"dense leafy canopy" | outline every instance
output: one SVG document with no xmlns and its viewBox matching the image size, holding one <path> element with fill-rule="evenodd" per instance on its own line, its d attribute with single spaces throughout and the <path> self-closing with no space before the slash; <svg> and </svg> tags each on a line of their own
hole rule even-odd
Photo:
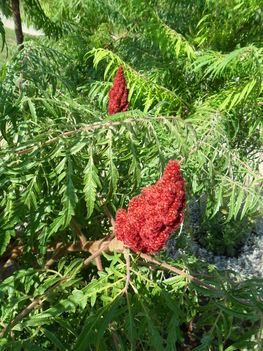
<svg viewBox="0 0 263 351">
<path fill-rule="evenodd" d="M 111 223 L 104 210 L 105 204 L 114 217 L 118 208 L 127 206 L 130 199 L 140 193 L 142 187 L 155 183 L 160 177 L 169 159 L 180 160 L 188 201 L 207 195 L 207 217 L 213 217 L 224 208 L 227 221 L 262 212 L 262 175 L 259 171 L 262 154 L 263 63 L 262 22 L 262 2 L 258 0 L 203 1 L 169 0 L 72 0 L 48 1 L 24 0 L 22 4 L 25 18 L 47 35 L 25 43 L 25 47 L 2 66 L 0 74 L 0 250 L 4 264 L 11 256 L 15 263 L 15 273 L 0 283 L 0 320 L 3 331 L 0 345 L 3 350 L 196 350 L 215 350 L 262 349 L 263 280 L 255 278 L 243 279 L 228 272 L 220 272 L 200 262 L 191 254 L 182 256 L 175 262 L 168 258 L 165 250 L 159 254 L 162 259 L 186 271 L 186 275 L 174 275 L 155 265 L 147 264 L 141 255 L 131 255 L 130 282 L 128 293 L 123 290 L 126 278 L 125 255 L 121 252 L 102 253 L 103 270 L 98 272 L 96 266 L 84 264 L 89 250 L 66 250 L 51 263 L 47 261 L 61 244 L 70 249 L 73 242 L 77 244 L 80 229 L 89 241 L 100 240 L 112 232 Z M 122 65 L 129 91 L 129 111 L 108 116 L 108 93 L 117 70 Z M 20 317 L 32 298 L 35 308 Z M 4 44 L 4 29 L 0 21 L 0 33 Z M 189 231 L 187 213 L 183 227 Z M 203 283 L 189 275 L 201 275 Z"/>
</svg>

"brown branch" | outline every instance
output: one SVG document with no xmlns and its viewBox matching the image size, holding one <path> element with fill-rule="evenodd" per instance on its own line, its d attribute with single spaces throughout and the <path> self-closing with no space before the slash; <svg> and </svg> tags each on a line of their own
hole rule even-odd
<svg viewBox="0 0 263 351">
<path fill-rule="evenodd" d="M 84 261 L 84 265 L 88 264 L 94 259 L 98 256 L 98 252 L 102 253 L 103 251 L 107 252 L 107 251 L 111 252 L 115 251 L 119 252 L 123 252 L 123 243 L 114 238 L 115 231 L 109 234 L 109 235 L 102 239 L 93 241 L 87 241 L 84 247 L 81 242 L 66 245 L 61 242 L 57 243 L 55 247 L 49 247 L 47 252 L 54 252 L 54 255 L 46 262 L 45 267 L 46 269 L 53 265 L 56 260 L 62 253 L 81 252 L 89 252 L 93 254 Z M 101 270 L 101 266 L 99 266 L 98 269 Z"/>
<path fill-rule="evenodd" d="M 22 27 L 20 9 L 20 4 L 19 0 L 12 0 L 11 2 L 13 18 L 14 19 L 14 23 L 17 45 L 19 46 L 18 50 L 22 50 L 24 47 L 23 43 L 24 39 L 24 37 Z"/>
<path fill-rule="evenodd" d="M 47 252 L 53 252 L 57 250 L 58 248 L 62 248 L 61 246 L 63 246 L 63 251 L 71 253 L 72 252 L 89 252 L 90 248 L 94 243 L 94 241 L 87 241 L 84 247 L 80 241 L 75 243 L 69 244 L 65 244 L 61 242 L 57 243 L 55 247 L 51 246 L 48 248 Z"/>
<path fill-rule="evenodd" d="M 119 350 L 118 341 L 116 334 L 116 330 L 114 326 L 114 323 L 111 321 L 109 325 L 110 325 L 110 328 L 112 331 L 113 340 L 115 347 L 117 351 Z"/>
<path fill-rule="evenodd" d="M 117 337 L 115 332 L 116 331 L 112 330 L 113 334 L 113 339 L 115 347 L 117 351 L 119 350 Z"/>
<path fill-rule="evenodd" d="M 35 307 L 43 302 L 43 297 L 41 296 L 32 301 L 22 312 L 17 315 L 11 323 L 9 328 L 7 328 L 11 331 L 15 325 L 19 323 L 22 319 L 32 311 Z M 0 337 L 2 336 L 0 333 Z"/>
<path fill-rule="evenodd" d="M 58 250 L 58 249 L 63 247 L 64 252 L 87 252 L 91 250 L 89 249 L 97 243 L 95 242 L 99 242 L 105 240 L 107 238 L 112 238 L 112 233 L 107 237 L 105 237 L 105 239 L 101 239 L 96 241 L 87 241 L 85 245 L 83 247 L 81 242 L 78 242 L 70 244 L 66 244 L 62 242 L 59 242 L 54 245 L 56 246 L 49 246 L 47 250 L 47 252 L 53 252 Z M 16 248 L 12 249 L 10 253 L 10 259 L 14 259 L 23 253 L 25 247 L 21 245 Z M 37 249 L 33 247 L 31 252 L 37 252 Z"/>
<path fill-rule="evenodd" d="M 21 68 L 19 76 L 19 81 L 18 83 L 19 91 L 20 95 L 22 93 L 23 81 L 23 69 L 25 65 L 27 59 L 27 55 L 25 52 L 24 57 L 22 61 Z"/>
<path fill-rule="evenodd" d="M 46 262 L 45 267 L 45 268 L 49 268 L 61 254 L 67 252 L 67 253 L 76 252 L 89 252 L 90 248 L 94 243 L 94 241 L 89 241 L 85 244 L 84 248 L 81 242 L 79 242 L 71 244 L 64 244 L 63 242 L 59 242 L 54 246 L 49 246 L 47 250 L 47 252 L 52 253 L 50 252 L 55 252 L 55 254 Z M 22 255 L 24 251 L 24 247 L 22 245 L 18 245 L 17 247 L 12 249 L 9 253 L 9 257 L 2 267 L 0 269 L 0 273 L 4 272 L 8 266 L 10 262 L 14 261 L 17 257 Z M 37 252 L 37 251 L 33 246 L 32 251 L 33 252 Z"/>
<path fill-rule="evenodd" d="M 141 253 L 140 256 L 146 260 L 146 261 L 154 263 L 159 266 L 166 269 L 176 273 L 176 274 L 190 278 L 191 281 L 208 289 L 216 292 L 220 295 L 226 297 L 224 298 L 228 298 L 224 291 L 220 290 L 219 290 L 213 286 L 200 280 L 194 276 L 186 273 L 186 272 L 170 265 L 164 262 L 160 261 L 153 257 L 146 254 Z M 238 298 L 233 296 L 231 297 L 235 299 L 241 303 L 248 306 L 255 306 L 250 301 L 242 298 Z"/>
<path fill-rule="evenodd" d="M 3 257 L 10 259 L 14 259 L 18 257 L 23 251 L 23 247 L 22 245 L 18 245 L 15 247 L 12 246 L 14 245 L 10 246 L 8 250 L 4 253 L 2 257 L 5 258 Z"/>
<path fill-rule="evenodd" d="M 117 41 L 126 37 L 127 35 L 128 37 L 129 31 L 127 31 L 118 35 L 111 35 L 112 38 L 116 41 Z"/>
<path fill-rule="evenodd" d="M 90 262 L 100 255 L 101 255 L 101 253 L 108 250 L 109 244 L 111 242 L 107 241 L 105 242 L 103 242 L 99 243 L 99 248 L 90 256 L 84 261 L 83 266 L 84 267 L 85 267 L 90 264 Z"/>
<path fill-rule="evenodd" d="M 114 250 L 114 247 L 110 246 L 110 242 L 114 235 L 114 231 L 110 235 L 103 239 L 92 241 L 87 241 L 84 246 L 83 246 L 81 242 L 69 245 L 70 246 L 63 246 L 63 242 L 56 245 L 56 249 L 55 253 L 48 261 L 45 266 L 45 268 L 50 268 L 50 267 L 63 252 L 76 252 L 74 251 L 83 252 L 91 252 L 89 253 L 93 254 L 84 261 L 84 266 L 88 265 L 93 259 L 96 259 L 96 264 L 99 271 L 103 270 L 102 269 L 102 266 L 100 258 L 98 260 L 98 257 L 103 251 Z"/>
<path fill-rule="evenodd" d="M 2 337 L 6 331 L 7 329 L 7 327 L 4 323 L 0 322 L 0 324 L 3 328 L 3 330 L 0 334 L 0 337 Z"/>
<path fill-rule="evenodd" d="M 19 246 L 10 250 L 10 255 L 6 261 L 0 268 L 0 273 L 2 273 L 8 268 L 9 264 L 17 258 L 23 251 L 23 246 Z"/>
<path fill-rule="evenodd" d="M 155 258 L 149 255 L 142 253 L 139 255 L 144 259 L 149 262 L 151 262 L 161 267 L 176 273 L 176 274 L 192 279 L 190 280 L 198 284 L 207 288 L 207 289 L 221 293 L 219 290 L 218 290 L 213 286 L 209 284 L 204 282 L 193 276 L 188 274 L 182 270 L 181 270 L 166 263 L 158 260 Z"/>
<path fill-rule="evenodd" d="M 79 227 L 75 220 L 72 218 L 71 222 L 78 235 L 78 236 L 83 247 L 85 247 L 86 243 L 87 243 L 87 239 L 86 237 Z"/>
<path fill-rule="evenodd" d="M 111 121 L 104 123 L 102 123 L 98 122 L 91 125 L 84 125 L 80 128 L 75 130 L 62 132 L 59 136 L 55 137 L 44 142 L 30 147 L 22 150 L 13 149 L 13 153 L 14 152 L 18 155 L 22 155 L 27 154 L 33 151 L 36 146 L 40 148 L 51 144 L 58 141 L 61 138 L 63 138 L 80 133 L 84 131 L 88 132 L 92 130 L 94 130 L 105 127 L 119 126 L 119 125 L 136 123 L 137 122 L 145 122 L 153 119 L 157 120 L 170 119 L 174 119 L 178 117 L 176 116 L 171 116 L 163 117 L 165 116 L 160 116 L 158 117 L 154 117 L 148 118 L 148 117 L 132 119 L 129 118 L 125 120 L 121 121 Z"/>
<path fill-rule="evenodd" d="M 59 242 L 54 246 L 49 246 L 47 250 L 48 253 L 54 253 L 52 257 L 46 262 L 45 267 L 47 269 L 51 267 L 59 256 L 64 253 L 85 252 L 90 252 L 92 255 L 99 248 L 100 248 L 103 242 L 109 242 L 109 246 L 107 250 L 111 252 L 115 250 L 118 252 L 123 252 L 123 243 L 114 238 L 115 233 L 114 229 L 109 235 L 102 239 L 94 241 L 86 241 L 84 247 L 81 242 L 77 242 L 72 244 L 64 244 L 63 242 Z M 10 256 L 2 267 L 1 266 L 0 272 L 3 273 L 7 267 L 10 262 L 15 260 L 19 256 L 23 254 L 24 248 L 22 245 L 20 245 L 10 251 Z M 37 250 L 33 247 L 31 252 L 37 252 Z M 101 266 L 99 265 L 97 270 L 101 270 Z M 99 263 L 97 259 L 98 265 Z"/>
<path fill-rule="evenodd" d="M 60 136 L 56 137 L 53 138 L 43 143 L 37 146 L 41 147 L 46 146 L 59 140 L 60 137 L 67 137 L 78 133 L 82 131 L 82 128 L 75 130 L 66 132 L 62 132 Z M 36 145 L 29 148 L 22 150 L 15 150 L 16 154 L 20 155 L 27 154 L 35 150 L 33 149 L 38 145 Z"/>
<path fill-rule="evenodd" d="M 61 244 L 57 245 L 57 248 L 53 256 L 47 261 L 45 265 L 45 269 L 49 269 L 54 263 L 59 256 L 64 252 L 65 248 L 65 246 L 63 246 L 63 243 L 59 243 Z"/>
<path fill-rule="evenodd" d="M 108 208 L 105 204 L 105 203 L 102 199 L 99 193 L 97 193 L 97 196 L 101 204 L 102 205 L 105 212 L 107 216 L 110 220 L 113 227 L 114 229 L 115 227 L 115 221 Z"/>
<path fill-rule="evenodd" d="M 14 327 L 16 325 L 27 315 L 38 305 L 42 303 L 47 297 L 48 296 L 52 293 L 54 289 L 62 284 L 62 282 L 66 281 L 70 279 L 69 277 L 66 277 L 61 280 L 61 281 L 57 283 L 53 286 L 48 289 L 44 294 L 36 298 L 23 310 L 12 320 L 8 328 L 7 328 L 0 333 L 0 338 L 2 338 L 5 334 L 8 331 L 12 331 L 12 330 Z"/>
<path fill-rule="evenodd" d="M 103 271 L 103 268 L 100 255 L 96 257 L 95 260 L 95 261 L 97 268 L 98 271 Z"/>
</svg>

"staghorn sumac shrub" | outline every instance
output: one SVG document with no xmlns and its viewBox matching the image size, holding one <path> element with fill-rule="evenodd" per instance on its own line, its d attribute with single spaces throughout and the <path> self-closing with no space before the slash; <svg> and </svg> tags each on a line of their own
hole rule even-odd
<svg viewBox="0 0 263 351">
<path fill-rule="evenodd" d="M 0 331 L 4 336 L 0 341 L 0 350 L 50 351 L 119 350 L 171 351 L 194 350 L 261 350 L 263 284 L 262 279 L 253 278 L 245 279 L 231 273 L 218 271 L 186 250 L 175 259 L 168 258 L 166 249 L 157 252 L 163 266 L 156 264 L 157 258 L 146 254 L 161 248 L 166 238 L 155 223 L 139 230 L 144 242 L 140 252 L 124 252 L 130 260 L 129 266 L 122 251 L 104 252 L 99 262 L 83 266 L 83 262 L 92 257 L 87 247 L 95 240 L 99 247 L 106 245 L 106 239 L 112 232 L 98 194 L 112 215 L 130 201 L 125 220 L 139 203 L 148 208 L 149 196 L 156 191 L 157 200 L 152 209 L 167 231 L 183 218 L 165 214 L 164 203 L 168 195 L 154 184 L 160 177 L 168 160 L 179 160 L 186 183 L 185 190 L 188 199 L 209 193 L 213 200 L 213 214 L 217 213 L 226 195 L 230 200 L 228 205 L 229 221 L 241 210 L 257 209 L 263 202 L 256 185 L 262 183 L 253 155 L 262 150 L 262 81 L 262 49 L 250 25 L 240 30 L 248 22 L 243 11 L 254 16 L 259 0 L 235 1 L 210 1 L 210 6 L 216 3 L 227 23 L 247 39 L 233 50 L 214 51 L 204 36 L 217 28 L 214 15 L 209 17 L 207 2 L 181 1 L 73 0 L 66 6 L 58 2 L 23 1 L 40 11 L 42 5 L 69 27 L 70 31 L 56 43 L 45 38 L 29 43 L 1 70 L 0 99 L 0 261 L 1 269 L 11 264 L 14 274 L 0 283 Z M 241 11 L 242 16 L 226 16 L 230 7 L 235 7 L 234 14 Z M 117 76 L 111 91 L 108 111 L 108 94 L 117 69 Z M 185 237 L 187 217 L 180 235 Z M 203 28 L 195 30 L 195 19 Z M 23 74 L 21 92 L 17 84 Z M 229 38 L 229 30 L 224 30 L 224 36 Z M 163 207 L 156 212 L 157 204 Z"/>
</svg>

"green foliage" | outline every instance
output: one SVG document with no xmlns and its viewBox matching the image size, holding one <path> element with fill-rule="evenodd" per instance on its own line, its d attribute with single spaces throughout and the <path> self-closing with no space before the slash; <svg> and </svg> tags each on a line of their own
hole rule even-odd
<svg viewBox="0 0 263 351">
<path fill-rule="evenodd" d="M 252 229 L 253 224 L 250 217 L 247 214 L 244 218 L 240 219 L 240 214 L 236 219 L 232 218 L 231 220 L 227 222 L 227 213 L 223 208 L 212 218 L 203 218 L 202 228 L 202 232 L 200 235 L 200 243 L 209 250 L 213 252 L 217 255 L 234 256 L 238 256 L 240 250 L 244 244 L 250 233 Z"/>
<path fill-rule="evenodd" d="M 213 1 L 206 1 L 206 5 L 203 9 L 203 16 L 197 26 L 198 31 L 196 40 L 199 45 L 214 48 L 218 50 L 227 51 L 233 50 L 238 45 L 245 46 L 248 41 L 261 42 L 260 33 L 262 26 L 261 17 L 262 19 L 262 3 L 257 0 L 240 1 L 232 0 L 226 2 L 222 0 L 218 1 L 211 0 Z"/>
<path fill-rule="evenodd" d="M 10 17 L 12 14 L 12 5 L 10 1 L 6 0 L 1 0 L 0 3 L 0 7 L 2 14 L 6 17 Z"/>
<path fill-rule="evenodd" d="M 23 9 L 28 23 L 33 23 L 36 28 L 38 29 L 42 29 L 47 36 L 50 37 L 60 38 L 61 37 L 63 32 L 65 32 L 66 33 L 69 29 L 69 25 L 66 23 L 60 23 L 52 21 L 45 13 L 39 1 L 37 0 L 24 0 L 23 3 Z"/>
<path fill-rule="evenodd" d="M 104 254 L 102 258 L 103 272 L 98 272 L 94 265 L 84 266 L 86 252 L 63 253 L 49 269 L 43 268 L 57 242 L 69 246 L 78 240 L 73 218 L 88 240 L 102 239 L 110 233 L 110 224 L 97 193 L 114 216 L 119 207 L 125 208 L 132 197 L 138 195 L 143 187 L 154 183 L 159 179 L 168 160 L 177 159 L 181 164 L 182 173 L 186 181 L 187 199 L 207 196 L 210 200 L 206 215 L 209 220 L 209 230 L 214 239 L 215 228 L 222 227 L 220 212 L 223 205 L 227 212 L 221 233 L 230 251 L 235 247 L 237 227 L 244 226 L 248 214 L 253 217 L 262 210 L 262 174 L 258 171 L 262 158 L 262 46 L 256 13 L 260 14 L 261 1 L 174 1 L 170 0 L 92 1 L 63 0 L 38 2 L 25 0 L 22 4 L 27 18 L 46 33 L 45 37 L 26 42 L 23 50 L 14 54 L 0 71 L 0 244 L 1 264 L 7 261 L 14 247 L 23 247 L 19 254 L 15 273 L 0 283 L 1 326 L 11 327 L 12 320 L 31 303 L 32 298 L 41 301 L 0 340 L 1 350 L 115 350 L 146 350 L 209 350 L 262 349 L 262 279 L 247 279 L 225 272 L 219 272 L 187 254 L 175 262 L 168 259 L 164 251 L 160 253 L 161 258 L 192 275 L 200 275 L 204 285 L 196 279 L 176 275 L 146 264 L 142 257 L 131 254 L 131 277 L 127 295 L 123 293 L 126 276 L 126 266 L 123 253 Z M 108 93 L 119 64 L 123 67 L 129 90 L 129 111 L 111 116 L 107 115 Z"/>
<path fill-rule="evenodd" d="M 5 43 L 5 33 L 4 26 L 0 18 L 0 33 L 2 41 L 2 44 L 1 51 L 3 51 Z"/>
<path fill-rule="evenodd" d="M 88 284 L 84 284 L 83 279 L 87 279 L 94 269 L 88 272 L 80 271 L 80 260 L 65 258 L 60 261 L 57 271 L 39 272 L 33 269 L 20 271 L 3 282 L 1 286 L 1 311 L 7 311 L 11 303 L 13 307 L 11 314 L 3 314 L 3 322 L 15 314 L 15 310 L 27 305 L 29 291 L 34 291 L 35 296 L 43 296 L 44 311 L 36 310 L 25 320 L 18 323 L 13 333 L 19 334 L 23 331 L 29 338 L 23 341 L 1 340 L 2 350 L 9 350 L 13 347 L 29 347 L 27 343 L 29 339 L 33 350 L 39 344 L 44 351 L 56 347 L 60 350 L 78 350 L 95 349 L 114 350 L 114 337 L 123 350 L 139 348 L 147 350 L 172 350 L 187 347 L 191 337 L 194 346 L 200 341 L 204 350 L 210 347 L 217 350 L 223 339 L 227 346 L 253 347 L 257 345 L 256 341 L 248 341 L 248 337 L 257 331 L 260 316 L 256 311 L 256 300 L 261 297 L 262 285 L 256 280 L 235 284 L 227 276 L 217 277 L 211 273 L 209 282 L 213 281 L 219 289 L 222 278 L 229 286 L 229 292 L 224 297 L 219 293 L 186 284 L 184 277 L 170 277 L 161 271 L 152 271 L 148 268 L 139 266 L 137 258 L 132 259 L 131 276 L 132 288 L 126 298 L 121 294 L 125 281 L 125 265 L 120 254 L 106 255 L 104 263 L 108 265 L 105 272 L 100 272 L 97 278 L 93 278 Z M 240 297 L 252 294 L 251 305 L 246 305 Z M 188 329 L 190 320 L 194 320 L 194 327 L 197 332 L 196 337 Z M 237 324 L 243 324 L 243 329 L 238 328 Z M 231 296 L 235 288 L 235 297 Z"/>
</svg>

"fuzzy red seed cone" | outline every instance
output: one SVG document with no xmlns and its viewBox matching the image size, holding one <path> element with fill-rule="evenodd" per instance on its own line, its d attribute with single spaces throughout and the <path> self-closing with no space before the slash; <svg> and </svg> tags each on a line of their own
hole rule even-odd
<svg viewBox="0 0 263 351">
<path fill-rule="evenodd" d="M 109 100 L 108 111 L 109 115 L 111 115 L 120 112 L 124 112 L 128 110 L 128 91 L 122 67 L 120 66 L 115 77 L 113 85 L 109 92 Z"/>
<path fill-rule="evenodd" d="M 159 251 L 165 246 L 168 239 L 172 232 L 178 228 L 182 221 L 184 216 L 183 212 L 186 202 L 185 189 L 185 182 L 181 175 L 179 162 L 173 160 L 168 162 L 162 178 L 154 185 L 144 188 L 139 196 L 135 197 L 130 201 L 127 213 L 124 209 L 119 209 L 116 214 L 116 237 L 135 252 L 153 253 Z"/>
</svg>

